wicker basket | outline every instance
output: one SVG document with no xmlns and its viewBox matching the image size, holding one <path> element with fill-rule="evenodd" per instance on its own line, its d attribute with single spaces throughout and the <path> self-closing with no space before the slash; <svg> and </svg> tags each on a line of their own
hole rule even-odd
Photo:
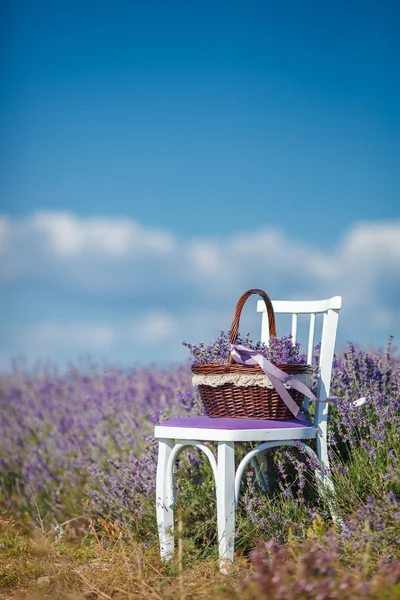
<svg viewBox="0 0 400 600">
<path fill-rule="evenodd" d="M 237 418 L 278 420 L 293 419 L 293 414 L 280 397 L 277 391 L 273 388 L 264 372 L 259 365 L 244 365 L 235 363 L 230 355 L 227 365 L 214 364 L 196 365 L 192 366 L 192 373 L 196 376 L 202 376 L 201 381 L 207 381 L 207 375 L 211 385 L 203 384 L 197 386 L 207 415 L 214 418 L 229 417 Z M 266 292 L 256 289 L 250 289 L 240 297 L 234 313 L 230 335 L 230 343 L 235 344 L 237 340 L 241 311 L 248 297 L 254 294 L 259 294 L 265 302 L 268 312 L 270 336 L 276 336 L 275 316 L 271 301 Z M 276 365 L 284 372 L 304 380 L 310 378 L 312 371 L 312 367 L 308 365 L 299 365 Z M 305 395 L 289 387 L 288 392 L 297 405 L 301 409 Z M 231 379 L 231 382 L 215 385 L 215 380 L 222 380 Z M 251 381 L 257 381 L 256 385 L 252 385 Z M 247 380 L 247 384 L 242 381 Z"/>
</svg>

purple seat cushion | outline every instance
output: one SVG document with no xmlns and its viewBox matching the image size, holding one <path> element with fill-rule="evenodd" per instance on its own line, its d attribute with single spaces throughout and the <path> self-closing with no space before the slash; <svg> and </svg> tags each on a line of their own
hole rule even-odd
<svg viewBox="0 0 400 600">
<path fill-rule="evenodd" d="M 173 427 L 181 427 L 205 429 L 247 430 L 250 429 L 272 429 L 289 428 L 310 427 L 314 426 L 307 420 L 301 421 L 294 418 L 289 420 L 261 420 L 251 419 L 229 418 L 213 418 L 206 416 L 199 416 L 195 417 L 175 418 L 160 423 L 160 426 Z"/>
</svg>

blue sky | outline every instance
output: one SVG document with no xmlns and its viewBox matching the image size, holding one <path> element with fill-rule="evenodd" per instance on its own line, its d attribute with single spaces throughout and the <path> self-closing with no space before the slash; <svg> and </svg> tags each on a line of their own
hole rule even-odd
<svg viewBox="0 0 400 600">
<path fill-rule="evenodd" d="M 338 341 L 383 346 L 389 334 L 399 335 L 400 264 L 398 3 L 385 1 L 320 3 L 314 2 L 63 2 L 23 1 L 2 6 L 1 64 L 0 121 L 0 242 L 1 318 L 0 365 L 7 366 L 10 357 L 21 352 L 31 359 L 44 355 L 61 362 L 85 353 L 123 363 L 180 360 L 186 355 L 180 339 L 208 338 L 227 327 L 237 298 L 248 287 L 263 287 L 273 298 L 313 298 L 343 295 L 344 303 Z M 256 316 L 248 312 L 249 327 L 257 327 Z M 168 349 L 160 356 L 159 344 Z"/>
</svg>

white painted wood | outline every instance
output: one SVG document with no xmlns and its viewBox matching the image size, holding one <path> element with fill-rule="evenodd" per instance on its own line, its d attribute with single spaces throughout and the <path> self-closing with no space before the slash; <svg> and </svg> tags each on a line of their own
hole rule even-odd
<svg viewBox="0 0 400 600">
<path fill-rule="evenodd" d="M 268 314 L 265 310 L 265 312 L 263 312 L 261 317 L 262 321 L 261 326 L 261 336 L 260 341 L 268 345 L 270 336 L 269 329 L 269 325 Z"/>
<path fill-rule="evenodd" d="M 235 519 L 235 467 L 234 444 L 231 442 L 218 442 L 218 472 L 217 495 L 217 514 L 218 536 L 219 548 L 220 570 L 224 573 L 228 573 L 230 565 L 233 563 L 234 551 Z"/>
<path fill-rule="evenodd" d="M 320 375 L 318 385 L 318 397 L 324 398 L 329 395 L 336 334 L 339 314 L 337 310 L 329 310 L 324 314 L 323 323 L 320 358 Z M 329 474 L 329 463 L 327 441 L 327 424 L 329 403 L 317 403 L 316 406 L 314 423 L 318 430 L 318 434 L 316 439 L 318 456 L 323 466 L 323 471 L 321 471 L 321 482 L 333 491 L 332 483 Z"/>
<path fill-rule="evenodd" d="M 295 313 L 293 313 L 292 316 L 292 344 L 295 345 L 297 338 L 297 333 L 298 315 Z"/>
<path fill-rule="evenodd" d="M 336 296 L 329 299 L 313 301 L 283 301 L 271 300 L 275 313 L 290 314 L 295 313 L 299 314 L 322 313 L 330 309 L 336 310 L 340 310 L 342 306 L 342 299 L 340 296 Z M 257 303 L 257 312 L 266 312 L 266 307 L 264 301 L 260 300 Z"/>
<path fill-rule="evenodd" d="M 333 360 L 337 328 L 339 313 L 335 310 L 329 310 L 324 315 L 320 357 L 320 387 L 319 392 L 324 396 L 329 394 Z"/>
<path fill-rule="evenodd" d="M 173 507 L 169 504 L 169 500 L 173 495 L 173 490 L 170 489 L 171 481 L 167 486 L 167 471 L 169 458 L 174 446 L 174 440 L 164 439 L 159 439 L 159 445 L 156 484 L 156 506 L 157 522 L 160 545 L 160 554 L 162 559 L 171 560 L 174 548 L 174 538 L 173 534 L 174 520 Z"/>
<path fill-rule="evenodd" d="M 320 374 L 318 384 L 318 390 L 317 397 L 322 398 L 329 396 L 333 360 L 338 320 L 338 311 L 333 310 L 329 310 L 324 314 L 323 321 L 323 325 L 320 358 Z M 316 403 L 315 418 L 314 423 L 320 433 L 316 441 L 323 439 L 326 444 L 327 432 L 328 403 Z M 322 459 L 322 448 L 320 456 Z"/>
<path fill-rule="evenodd" d="M 252 429 L 240 430 L 214 429 L 183 427 L 171 427 L 159 425 L 155 427 L 154 436 L 157 438 L 211 441 L 232 441 L 236 442 L 255 441 L 281 440 L 296 439 L 313 439 L 317 435 L 315 425 L 307 426 L 294 429 L 285 427 L 283 420 L 282 425 L 279 429 Z"/>
<path fill-rule="evenodd" d="M 308 342 L 307 359 L 307 363 L 311 365 L 313 360 L 314 343 L 315 331 L 315 325 L 316 317 L 315 313 L 310 313 L 309 335 Z M 304 411 L 308 411 L 310 399 L 305 396 L 303 405 Z"/>
<path fill-rule="evenodd" d="M 322 434 L 317 437 L 317 454 L 322 466 L 321 473 L 320 471 L 319 478 L 321 483 L 329 485 L 331 488 L 329 473 L 330 468 L 329 465 L 327 442 L 326 438 Z"/>
<path fill-rule="evenodd" d="M 312 363 L 314 347 L 315 327 L 316 316 L 315 313 L 311 313 L 310 316 L 309 336 L 308 343 L 307 359 L 307 363 L 311 365 Z"/>
</svg>

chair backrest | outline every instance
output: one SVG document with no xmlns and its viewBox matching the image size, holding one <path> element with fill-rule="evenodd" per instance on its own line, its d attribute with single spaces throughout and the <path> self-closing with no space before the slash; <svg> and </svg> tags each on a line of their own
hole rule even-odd
<svg viewBox="0 0 400 600">
<path fill-rule="evenodd" d="M 324 398 L 329 395 L 335 344 L 339 313 L 342 306 L 342 299 L 339 295 L 329 299 L 314 301 L 272 301 L 275 314 L 292 314 L 292 320 L 291 331 L 294 344 L 298 336 L 298 315 L 309 315 L 307 358 L 308 365 L 312 363 L 315 345 L 320 341 L 318 389 L 317 397 Z M 269 332 L 268 317 L 264 301 L 260 300 L 257 304 L 257 311 L 262 313 L 261 341 L 267 343 L 269 339 Z M 316 403 L 315 420 L 317 424 L 327 416 L 328 404 Z M 316 328 L 318 315 L 322 315 L 322 325 L 320 339 L 316 339 Z M 309 407 L 307 399 L 304 408 Z"/>
</svg>

